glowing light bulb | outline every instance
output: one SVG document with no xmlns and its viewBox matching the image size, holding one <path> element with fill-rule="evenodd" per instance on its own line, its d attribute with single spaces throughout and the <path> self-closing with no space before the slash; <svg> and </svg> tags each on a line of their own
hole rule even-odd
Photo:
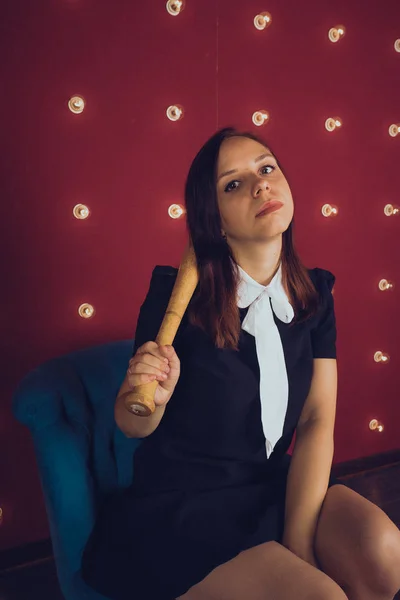
<svg viewBox="0 0 400 600">
<path fill-rule="evenodd" d="M 78 312 L 81 317 L 86 319 L 90 318 L 94 315 L 95 311 L 93 306 L 87 303 L 83 303 L 85 304 L 80 305 L 78 309 Z"/>
<path fill-rule="evenodd" d="M 400 39 L 397 39 L 394 43 L 394 47 L 396 52 L 400 53 Z"/>
<path fill-rule="evenodd" d="M 334 43 L 338 42 L 341 38 L 345 36 L 346 30 L 344 26 L 342 25 L 337 25 L 337 26 L 330 29 L 328 33 L 328 37 L 330 41 Z"/>
<path fill-rule="evenodd" d="M 166 4 L 166 8 L 169 14 L 173 16 L 177 16 L 183 11 L 185 7 L 185 3 L 184 0 L 168 0 Z"/>
<path fill-rule="evenodd" d="M 380 351 L 376 351 L 374 355 L 374 361 L 377 362 L 385 363 L 389 362 L 390 358 L 389 355 Z"/>
<path fill-rule="evenodd" d="M 78 219 L 86 219 L 90 214 L 88 207 L 82 204 L 78 204 L 74 206 L 73 211 L 74 216 Z"/>
<path fill-rule="evenodd" d="M 324 204 L 321 210 L 323 216 L 328 217 L 336 216 L 338 213 L 338 209 L 336 206 L 328 204 Z"/>
<path fill-rule="evenodd" d="M 168 213 L 171 218 L 176 219 L 180 218 L 186 211 L 185 208 L 178 204 L 172 204 L 168 209 Z"/>
<path fill-rule="evenodd" d="M 398 124 L 391 124 L 388 131 L 389 131 L 389 135 L 392 137 L 397 137 L 400 133 L 400 123 L 396 123 Z"/>
<path fill-rule="evenodd" d="M 369 426 L 370 430 L 375 430 L 379 432 L 382 432 L 384 429 L 384 427 L 382 423 L 375 419 L 374 419 L 370 421 Z"/>
<path fill-rule="evenodd" d="M 387 204 L 384 208 L 384 214 L 387 216 L 394 216 L 398 214 L 400 209 L 397 207 L 391 204 Z"/>
<path fill-rule="evenodd" d="M 68 106 L 71 112 L 75 113 L 73 114 L 78 114 L 82 113 L 85 107 L 85 102 L 83 98 L 79 96 L 73 96 L 68 102 Z"/>
<path fill-rule="evenodd" d="M 393 290 L 394 284 L 386 279 L 381 279 L 379 282 L 378 286 L 381 291 L 384 291 Z"/>
<path fill-rule="evenodd" d="M 172 121 L 176 121 L 182 118 L 183 118 L 183 109 L 181 106 L 177 105 L 173 105 L 168 107 L 166 113 L 168 118 Z"/>
<path fill-rule="evenodd" d="M 260 110 L 253 113 L 252 117 L 252 121 L 256 126 L 260 126 L 264 125 L 264 123 L 268 121 L 269 117 L 269 113 L 268 112 L 264 110 Z"/>
<path fill-rule="evenodd" d="M 342 122 L 340 118 L 339 117 L 336 117 L 332 118 L 328 118 L 325 122 L 325 128 L 330 132 L 334 131 L 335 129 L 340 127 L 342 126 Z"/>
<path fill-rule="evenodd" d="M 255 27 L 259 30 L 263 30 L 267 28 L 271 25 L 272 19 L 271 14 L 268 12 L 263 12 L 261 13 L 256 15 L 253 22 Z"/>
</svg>

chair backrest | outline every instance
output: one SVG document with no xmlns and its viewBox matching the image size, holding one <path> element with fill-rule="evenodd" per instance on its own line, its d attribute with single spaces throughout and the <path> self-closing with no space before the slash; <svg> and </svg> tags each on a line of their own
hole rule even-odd
<svg viewBox="0 0 400 600">
<path fill-rule="evenodd" d="M 131 485 L 133 475 L 133 454 L 142 440 L 126 438 L 115 424 L 114 415 L 115 398 L 125 376 L 127 365 L 131 356 L 134 340 L 130 339 L 105 344 L 77 351 L 48 361 L 26 375 L 19 385 L 13 397 L 13 412 L 16 419 L 28 427 L 32 435 L 39 474 L 44 496 L 58 577 L 63 594 L 69 600 L 93 599 L 102 597 L 88 588 L 79 577 L 82 553 L 103 500 L 110 494 Z"/>
</svg>

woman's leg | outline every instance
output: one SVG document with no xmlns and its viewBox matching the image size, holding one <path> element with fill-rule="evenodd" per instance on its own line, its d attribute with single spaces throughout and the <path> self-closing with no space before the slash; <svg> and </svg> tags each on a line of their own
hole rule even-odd
<svg viewBox="0 0 400 600">
<path fill-rule="evenodd" d="M 231 560 L 215 568 L 204 580 L 193 586 L 183 595 L 175 600 L 326 600 L 346 600 L 347 597 L 342 589 L 328 576 L 301 559 L 276 541 L 264 543 L 244 551 Z"/>
</svg>

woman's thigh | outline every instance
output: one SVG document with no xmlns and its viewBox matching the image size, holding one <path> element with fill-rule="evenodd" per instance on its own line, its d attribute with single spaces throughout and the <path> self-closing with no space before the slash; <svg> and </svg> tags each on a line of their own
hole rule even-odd
<svg viewBox="0 0 400 600">
<path fill-rule="evenodd" d="M 330 578 L 321 571 L 301 559 L 277 542 L 271 541 L 243 551 L 233 559 L 215 568 L 204 580 L 192 587 L 183 595 L 175 600 L 244 600 L 317 600 L 345 600 L 347 597 L 341 588 Z"/>
</svg>

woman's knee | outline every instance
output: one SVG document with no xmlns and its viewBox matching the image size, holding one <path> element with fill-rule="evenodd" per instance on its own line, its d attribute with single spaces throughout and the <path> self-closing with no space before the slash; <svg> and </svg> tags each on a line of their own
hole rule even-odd
<svg viewBox="0 0 400 600">
<path fill-rule="evenodd" d="M 276 597 L 284 599 L 291 598 L 298 600 L 348 600 L 348 597 L 340 585 L 325 573 L 306 562 L 280 544 L 273 542 L 270 546 L 278 558 L 281 553 L 282 557 L 279 561 L 279 566 L 275 564 L 275 573 L 282 571 L 275 581 L 272 577 L 273 587 L 277 584 L 278 589 L 274 589 L 272 595 L 270 594 L 271 590 L 266 589 L 265 600 L 271 600 Z M 282 583 L 282 578 L 283 572 L 285 577 L 286 581 Z"/>
<path fill-rule="evenodd" d="M 315 585 L 310 586 L 310 594 L 307 598 L 307 600 L 349 600 L 346 594 L 340 586 L 333 580 L 327 576 L 322 582 L 321 580 Z"/>
<path fill-rule="evenodd" d="M 201 582 L 193 587 L 176 600 L 213 600 L 217 599 L 232 600 L 287 600 L 347 600 L 347 596 L 340 586 L 326 574 L 301 559 L 277 542 L 269 542 L 247 550 L 241 553 L 233 559 L 215 569 Z"/>
</svg>

